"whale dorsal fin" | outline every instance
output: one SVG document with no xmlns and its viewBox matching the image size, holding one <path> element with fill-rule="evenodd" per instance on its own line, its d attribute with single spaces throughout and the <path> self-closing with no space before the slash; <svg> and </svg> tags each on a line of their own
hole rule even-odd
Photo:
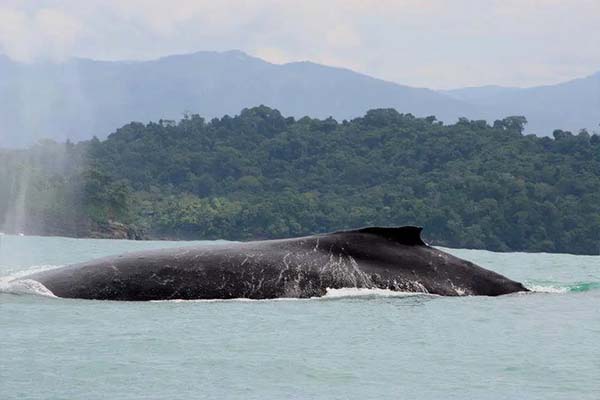
<svg viewBox="0 0 600 400">
<path fill-rule="evenodd" d="M 366 233 L 375 235 L 406 245 L 427 245 L 421 238 L 422 227 L 414 226 L 403 226 L 399 227 L 367 227 L 349 232 Z"/>
</svg>

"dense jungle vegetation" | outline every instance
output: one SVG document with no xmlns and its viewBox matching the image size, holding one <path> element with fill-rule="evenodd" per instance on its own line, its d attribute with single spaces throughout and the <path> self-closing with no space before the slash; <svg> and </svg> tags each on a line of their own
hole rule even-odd
<svg viewBox="0 0 600 400">
<path fill-rule="evenodd" d="M 0 150 L 0 213 L 5 231 L 78 236 L 103 236 L 115 220 L 146 237 L 242 240 L 293 236 L 373 225 L 395 225 L 414 224 L 424 226 L 425 239 L 436 245 L 508 251 L 537 251 L 594 254 L 600 253 L 600 136 L 583 131 L 577 134 L 556 130 L 553 138 L 523 135 L 524 117 L 509 117 L 492 123 L 462 119 L 452 125 L 443 125 L 433 117 L 419 118 L 390 109 L 371 110 L 363 117 L 348 121 L 288 118 L 265 106 L 242 110 L 240 115 L 206 121 L 198 115 L 185 116 L 180 122 L 129 123 L 102 141 L 95 139 L 75 144 L 43 142 L 27 150 Z"/>
</svg>

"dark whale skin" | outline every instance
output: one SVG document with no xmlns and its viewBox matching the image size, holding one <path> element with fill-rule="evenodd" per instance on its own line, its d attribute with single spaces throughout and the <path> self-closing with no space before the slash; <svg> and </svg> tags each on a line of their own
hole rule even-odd
<svg viewBox="0 0 600 400">
<path fill-rule="evenodd" d="M 319 297 L 325 295 L 328 288 L 377 288 L 398 291 L 427 293 L 447 296 L 470 295 L 496 296 L 527 290 L 522 284 L 429 246 L 420 239 L 421 227 L 406 226 L 394 228 L 374 227 L 289 239 L 229 243 L 205 246 L 194 246 L 137 252 L 99 259 L 34 274 L 24 278 L 39 281 L 58 297 L 69 298 L 135 301 L 180 299 L 230 299 L 235 298 L 266 299 L 290 297 L 297 298 Z"/>
</svg>

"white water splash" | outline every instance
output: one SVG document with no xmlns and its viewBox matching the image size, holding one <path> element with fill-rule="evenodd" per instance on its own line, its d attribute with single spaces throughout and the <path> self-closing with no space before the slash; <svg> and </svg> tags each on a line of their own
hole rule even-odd
<svg viewBox="0 0 600 400">
<path fill-rule="evenodd" d="M 9 277 L 0 278 L 0 293 L 24 295 L 33 295 L 57 298 L 48 288 L 47 288 L 41 283 L 37 281 L 29 279 L 21 279 Z"/>
<path fill-rule="evenodd" d="M 567 287 L 562 286 L 549 285 L 529 284 L 531 285 L 526 285 L 527 289 L 528 289 L 533 292 L 538 293 L 556 293 L 560 294 L 569 292 L 571 290 Z"/>
<path fill-rule="evenodd" d="M 0 277 L 0 293 L 26 295 L 34 295 L 57 298 L 48 288 L 47 288 L 41 283 L 37 281 L 29 279 L 22 279 L 22 277 L 35 273 L 57 268 L 61 266 L 51 265 L 43 265 L 39 266 L 34 266 L 24 270 L 20 270 L 13 273 L 11 275 Z"/>
<path fill-rule="evenodd" d="M 339 289 L 327 288 L 327 293 L 322 297 L 317 299 L 347 298 L 362 297 L 404 297 L 420 295 L 428 295 L 424 292 L 409 292 L 395 291 L 387 289 L 373 288 L 357 288 L 341 288 Z"/>
</svg>

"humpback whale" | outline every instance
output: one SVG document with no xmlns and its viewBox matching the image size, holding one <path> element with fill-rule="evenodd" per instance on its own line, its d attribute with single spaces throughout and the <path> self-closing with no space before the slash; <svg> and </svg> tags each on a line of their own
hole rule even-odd
<svg viewBox="0 0 600 400">
<path fill-rule="evenodd" d="M 408 292 L 418 292 L 448 296 L 477 295 L 497 296 L 527 290 L 522 284 L 430 246 L 423 242 L 420 227 L 405 226 L 401 227 L 372 227 L 297 238 L 243 242 L 226 242 L 222 244 L 193 246 L 136 252 L 89 261 L 33 274 L 24 278 L 40 282 L 56 296 L 67 298 L 134 301 L 178 299 L 222 299 L 243 298 L 256 299 L 321 297 L 326 294 L 328 288 L 374 288 Z"/>
</svg>

